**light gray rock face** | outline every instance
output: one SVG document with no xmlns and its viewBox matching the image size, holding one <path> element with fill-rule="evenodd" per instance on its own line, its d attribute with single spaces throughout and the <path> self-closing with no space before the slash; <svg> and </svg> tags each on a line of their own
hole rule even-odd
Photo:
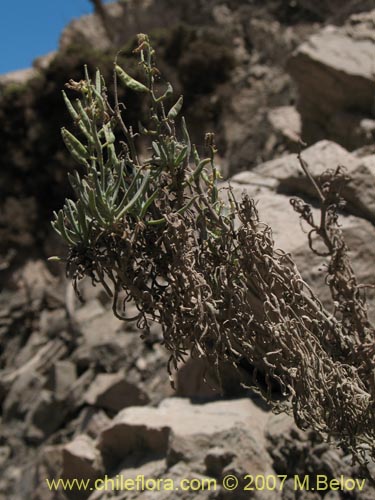
<svg viewBox="0 0 375 500">
<path fill-rule="evenodd" d="M 121 411 L 101 434 L 98 445 L 110 475 L 113 470 L 125 478 L 135 478 L 139 475 L 149 478 L 172 479 L 177 486 L 182 479 L 210 480 L 215 483 L 215 489 L 197 492 L 173 490 L 173 497 L 168 491 L 154 492 L 152 497 L 150 491 L 138 492 L 139 498 L 169 498 L 180 498 L 243 499 L 248 498 L 248 493 L 244 496 L 242 489 L 242 480 L 247 473 L 255 474 L 274 474 L 269 456 L 266 450 L 265 430 L 269 414 L 249 399 L 241 399 L 229 401 L 219 401 L 200 405 L 192 404 L 188 399 L 172 398 L 163 401 L 158 408 L 142 407 L 133 407 Z M 226 492 L 221 486 L 221 481 L 226 474 L 232 474 L 238 477 L 240 485 L 235 492 Z M 253 498 L 276 500 L 279 493 L 271 492 L 255 492 Z M 95 492 L 90 496 L 90 500 L 106 499 L 104 492 Z M 138 498 L 134 492 L 126 492 L 126 498 Z"/>
<path fill-rule="evenodd" d="M 298 143 L 302 129 L 301 117 L 297 110 L 294 106 L 281 106 L 276 108 L 272 108 L 267 115 L 268 121 L 269 121 L 276 136 L 282 140 L 287 140 L 293 143 Z"/>
<path fill-rule="evenodd" d="M 301 167 L 296 153 L 263 163 L 255 168 L 253 171 L 259 175 L 278 180 L 276 188 L 279 191 L 296 193 L 301 192 L 312 195 L 314 194 L 314 190 Z M 304 150 L 302 156 L 308 165 L 311 173 L 314 177 L 322 174 L 325 170 L 337 168 L 339 165 L 343 166 L 350 172 L 357 166 L 357 159 L 345 149 L 334 142 L 323 140 Z M 236 180 L 236 176 L 232 179 Z"/>
<path fill-rule="evenodd" d="M 330 141 L 323 140 L 313 145 L 302 153 L 302 157 L 307 164 L 312 176 L 316 178 L 328 169 L 335 169 L 339 166 L 344 167 L 351 179 L 342 194 L 347 203 L 346 211 L 367 219 L 375 224 L 375 155 L 362 158 L 358 158 L 337 144 Z M 279 193 L 290 194 L 303 194 L 316 198 L 317 194 L 313 186 L 304 173 L 300 165 L 297 155 L 293 154 L 264 163 L 255 168 L 254 173 L 277 181 L 276 189 Z M 232 180 L 236 181 L 239 177 L 235 176 Z"/>
<path fill-rule="evenodd" d="M 198 405 L 191 404 L 189 400 L 178 398 L 171 398 L 163 401 L 158 408 L 140 407 L 132 407 L 121 411 L 113 420 L 110 426 L 102 432 L 98 445 L 108 466 L 112 467 L 126 459 L 128 455 L 138 450 L 166 455 L 169 443 L 173 436 L 186 440 L 191 440 L 195 436 L 211 437 L 219 433 L 228 432 L 235 428 L 246 429 L 253 434 L 255 440 L 260 447 L 264 444 L 262 436 L 267 414 L 255 405 L 251 400 L 243 399 L 232 401 L 222 401 Z"/>
<path fill-rule="evenodd" d="M 375 30 L 375 10 L 369 13 L 353 15 L 345 26 L 339 27 L 328 26 L 318 33 L 311 36 L 309 40 L 301 45 L 289 61 L 289 71 L 298 85 L 299 95 L 299 108 L 303 122 L 303 138 L 310 142 L 323 137 L 332 138 L 352 149 L 362 146 L 367 140 L 372 141 L 372 136 L 367 134 L 363 119 L 374 117 Z"/>
</svg>

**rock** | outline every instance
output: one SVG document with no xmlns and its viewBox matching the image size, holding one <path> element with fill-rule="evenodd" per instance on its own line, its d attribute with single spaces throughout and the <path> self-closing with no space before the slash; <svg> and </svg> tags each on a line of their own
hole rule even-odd
<svg viewBox="0 0 375 500">
<path fill-rule="evenodd" d="M 92 335 L 87 339 L 83 338 L 80 346 L 74 352 L 72 356 L 72 360 L 76 365 L 78 370 L 82 370 L 86 369 L 90 366 L 95 366 L 96 370 L 100 372 L 115 372 L 125 367 L 129 367 L 131 363 L 141 355 L 142 349 L 142 343 L 139 337 L 139 332 L 135 333 L 127 333 L 110 329 L 107 330 L 106 335 L 101 334 L 99 327 L 103 321 L 100 317 L 97 322 L 96 319 L 92 325 L 95 330 L 92 330 Z M 109 319 L 110 313 L 108 310 L 107 318 Z M 118 325 L 121 328 L 125 325 Z"/>
<path fill-rule="evenodd" d="M 33 491 L 33 500 L 50 500 L 54 498 L 52 493 L 47 484 L 46 479 L 51 480 L 60 478 L 62 469 L 62 451 L 63 445 L 48 445 L 41 448 L 41 449 L 36 461 L 34 473 L 34 481 L 31 488 L 27 491 Z M 63 500 L 64 497 L 62 492 L 55 492 L 56 500 Z"/>
<path fill-rule="evenodd" d="M 158 408 L 133 407 L 122 410 L 113 420 L 112 424 L 102 433 L 99 442 L 99 447 L 108 466 L 113 466 L 126 458 L 129 453 L 142 449 L 166 455 L 171 434 L 189 439 L 196 435 L 205 436 L 211 436 L 225 431 L 229 431 L 235 427 L 245 428 L 255 432 L 260 446 L 262 442 L 262 431 L 264 427 L 267 414 L 259 408 L 250 400 L 243 399 L 232 401 L 221 401 L 199 405 L 193 405 L 187 400 L 179 398 L 172 398 L 163 401 Z"/>
<path fill-rule="evenodd" d="M 303 139 L 310 143 L 325 137 L 338 141 L 350 149 L 354 149 L 361 146 L 355 142 L 355 129 L 358 123 L 356 116 L 360 116 L 359 121 L 366 117 L 373 118 L 373 70 L 375 62 L 375 37 L 374 33 L 375 19 L 375 10 L 369 13 L 353 16 L 345 26 L 341 27 L 328 26 L 301 45 L 289 61 L 288 69 L 298 85 L 299 95 L 298 108 L 301 114 L 303 122 Z M 349 111 L 353 116 L 354 120 L 351 126 L 350 120 L 340 124 L 336 116 Z M 333 130 L 335 123 L 340 126 Z"/>
<path fill-rule="evenodd" d="M 8 446 L 0 446 L 0 469 L 2 469 L 10 457 L 11 455 L 11 448 Z"/>
<path fill-rule="evenodd" d="M 339 166 L 344 166 L 350 178 L 349 182 L 342 192 L 342 196 L 347 202 L 345 210 L 350 213 L 367 219 L 375 224 L 375 155 L 359 158 L 353 155 L 337 144 L 329 141 L 320 141 L 304 151 L 301 156 L 307 164 L 310 172 L 316 178 L 328 169 L 335 169 Z M 272 178 L 277 180 L 277 191 L 286 194 L 304 194 L 317 199 L 316 190 L 303 171 L 295 154 L 294 154 L 264 163 L 255 168 L 254 172 L 259 175 Z M 238 175 L 233 178 L 234 182 Z"/>
<path fill-rule="evenodd" d="M 202 401 L 222 397 L 241 397 L 247 392 L 241 385 L 241 383 L 250 383 L 249 379 L 241 368 L 235 368 L 231 363 L 221 362 L 218 368 L 220 375 L 220 381 L 214 367 L 208 365 L 207 361 L 201 358 L 197 359 L 190 358 L 179 367 L 176 376 L 176 396 L 189 398 Z"/>
<path fill-rule="evenodd" d="M 327 137 L 333 139 L 351 150 L 362 148 L 373 145 L 375 134 L 375 121 L 366 114 L 346 111 L 339 111 L 329 120 L 329 133 L 327 133 Z"/>
<path fill-rule="evenodd" d="M 283 104 L 282 95 L 291 84 L 291 80 L 275 66 L 268 70 L 267 77 L 259 78 L 259 72 L 257 78 L 253 76 L 250 84 L 232 84 L 231 98 L 224 101 L 225 107 L 223 111 L 221 125 L 226 143 L 226 155 L 229 165 L 224 172 L 224 176 L 231 176 L 243 169 L 245 164 L 249 169 L 260 162 L 273 156 L 277 141 L 277 137 L 269 144 L 270 137 L 272 133 L 272 127 L 267 119 L 268 110 L 271 104 L 269 94 L 278 95 L 278 99 L 273 101 L 273 106 Z M 251 116 L 251 123 L 249 126 L 249 116 Z"/>
<path fill-rule="evenodd" d="M 72 408 L 76 408 L 84 403 L 84 396 L 89 386 L 94 378 L 95 374 L 93 369 L 89 368 L 81 374 L 79 378 L 73 383 L 67 396 L 67 400 Z"/>
<path fill-rule="evenodd" d="M 67 314 L 65 309 L 55 309 L 53 310 L 42 310 L 40 316 L 40 323 L 39 327 L 41 332 L 49 337 L 54 337 L 64 329 L 68 328 L 68 321 Z"/>
<path fill-rule="evenodd" d="M 341 496 L 339 492 L 337 491 L 330 491 L 324 496 L 324 500 L 341 500 Z"/>
<path fill-rule="evenodd" d="M 4 373 L 3 378 L 5 381 L 11 383 L 22 375 L 36 372 L 43 373 L 47 372 L 55 362 L 65 356 L 67 352 L 67 348 L 64 342 L 59 339 L 53 339 L 42 346 L 35 354 L 35 355 L 24 364 L 20 366 L 15 370 Z"/>
<path fill-rule="evenodd" d="M 10 72 L 6 74 L 0 76 L 0 89 L 10 85 L 25 85 L 32 79 L 39 75 L 39 71 L 35 68 L 28 68 L 26 69 L 22 69 Z"/>
<path fill-rule="evenodd" d="M 75 478 L 87 480 L 94 480 L 104 475 L 100 454 L 96 448 L 93 440 L 85 435 L 80 435 L 62 448 L 62 465 L 61 478 L 66 479 L 73 479 Z M 75 499 L 86 498 L 90 495 L 90 491 L 85 491 L 76 489 L 65 493 L 70 498 Z"/>
<path fill-rule="evenodd" d="M 236 184 L 246 185 L 247 191 L 251 186 L 254 190 L 253 197 L 262 192 L 267 192 L 274 191 L 277 187 L 278 183 L 276 179 L 260 174 L 253 170 L 249 171 L 244 171 L 234 175 L 230 180 L 231 184 L 235 183 Z"/>
<path fill-rule="evenodd" d="M 275 108 L 271 108 L 268 113 L 267 117 L 275 134 L 277 135 L 279 140 L 287 140 L 293 143 L 298 144 L 301 135 L 302 129 L 301 117 L 297 110 L 294 106 L 282 106 Z"/>
<path fill-rule="evenodd" d="M 4 421 L 9 421 L 16 417 L 24 418 L 30 409 L 41 390 L 45 382 L 45 378 L 39 374 L 25 372 L 17 378 L 11 387 L 3 404 L 3 415 Z"/>
<path fill-rule="evenodd" d="M 217 378 L 204 359 L 194 359 L 190 358 L 180 366 L 176 374 L 176 396 L 198 399 L 202 400 L 216 398 L 220 393 L 220 389 L 218 383 Z"/>
<path fill-rule="evenodd" d="M 50 391 L 43 389 L 38 395 L 29 411 L 25 422 L 27 427 L 26 436 L 28 440 L 34 443 L 37 443 L 43 440 L 50 435 L 60 427 L 64 421 L 71 408 L 65 400 L 57 400 L 54 394 Z"/>
<path fill-rule="evenodd" d="M 316 193 L 313 187 L 301 168 L 296 153 L 266 162 L 257 166 L 253 172 L 259 175 L 272 178 L 278 180 L 277 191 L 289 194 L 303 193 L 316 197 Z M 358 164 L 358 159 L 341 146 L 331 141 L 323 140 L 306 149 L 302 153 L 302 157 L 309 167 L 309 171 L 315 178 L 328 169 L 335 169 L 340 165 L 346 167 L 350 174 Z"/>
<path fill-rule="evenodd" d="M 37 57 L 33 62 L 33 67 L 37 69 L 38 70 L 44 70 L 48 68 L 56 56 L 57 55 L 57 51 L 52 51 L 42 56 Z"/>
<path fill-rule="evenodd" d="M 101 317 L 106 311 L 100 302 L 96 299 L 87 302 L 81 307 L 75 311 L 75 318 L 78 324 L 84 325 L 94 320 L 98 317 Z"/>
<path fill-rule="evenodd" d="M 95 447 L 94 441 L 85 435 L 78 435 L 69 443 L 62 445 L 45 446 L 41 449 L 39 458 L 36 464 L 34 476 L 34 484 L 25 491 L 33 491 L 33 500 L 52 500 L 50 499 L 62 500 L 68 498 L 75 500 L 83 499 L 88 497 L 92 491 L 81 488 L 80 492 L 75 489 L 62 491 L 61 487 L 56 491 L 51 491 L 48 487 L 46 480 L 71 480 L 78 479 L 78 481 L 93 480 L 104 475 L 100 455 Z M 18 498 L 24 498 L 23 495 Z"/>
<path fill-rule="evenodd" d="M 148 395 L 138 386 L 127 381 L 123 372 L 111 374 L 98 374 L 90 386 L 85 396 L 86 403 L 112 411 L 117 412 L 129 406 L 146 405 L 149 401 Z"/>
<path fill-rule="evenodd" d="M 132 467 L 121 468 L 115 476 L 108 477 L 106 482 L 100 484 L 100 489 L 90 495 L 89 500 L 107 500 L 109 497 L 112 498 L 113 486 L 118 488 L 119 494 L 116 498 L 124 498 L 124 494 L 127 500 L 135 500 L 141 498 L 143 500 L 147 498 L 153 499 L 158 498 L 162 499 L 169 493 L 162 490 L 158 491 L 156 486 L 158 480 L 162 477 L 166 470 L 165 461 L 161 459 L 155 459 L 151 455 L 147 461 L 144 460 L 137 465 Z M 121 495 L 121 491 L 126 488 L 122 485 L 122 481 L 131 480 L 130 489 Z M 151 490 L 141 488 L 146 485 Z M 168 471 L 168 477 L 170 477 L 170 471 Z"/>
<path fill-rule="evenodd" d="M 76 319 L 79 329 L 84 337 L 86 346 L 96 346 L 102 344 L 109 340 L 113 339 L 115 335 L 119 330 L 123 329 L 124 325 L 121 321 L 114 316 L 112 310 L 106 310 L 98 300 L 88 302 L 83 308 L 76 310 Z"/>
<path fill-rule="evenodd" d="M 171 432 L 168 442 L 168 446 L 166 456 L 166 463 L 169 468 L 180 462 L 190 463 L 193 468 L 200 470 L 204 461 L 205 452 L 211 447 L 213 436 L 204 434 L 200 435 L 199 434 L 192 436 L 182 436 Z"/>
<path fill-rule="evenodd" d="M 48 386 L 53 392 L 57 400 L 66 398 L 68 393 L 71 389 L 75 382 L 77 378 L 76 369 L 75 364 L 68 360 L 60 360 L 55 363 L 52 368 L 49 382 Z"/>
<path fill-rule="evenodd" d="M 86 434 L 93 439 L 97 439 L 102 431 L 111 424 L 111 420 L 103 410 L 98 409 L 90 407 L 85 407 L 82 411 L 79 418 L 79 422 L 76 430 L 80 434 Z"/>
<path fill-rule="evenodd" d="M 205 463 L 208 476 L 220 477 L 224 468 L 232 461 L 236 454 L 232 451 L 222 447 L 215 447 L 210 449 L 208 453 L 205 458 Z"/>
<path fill-rule="evenodd" d="M 60 39 L 60 50 L 63 50 L 72 45 L 79 46 L 95 46 L 97 50 L 104 50 L 113 48 L 112 42 L 115 46 L 122 46 L 130 40 L 138 33 L 148 33 L 159 26 L 158 19 L 162 16 L 167 25 L 174 25 L 177 21 L 177 7 L 167 2 L 156 2 L 153 0 L 132 0 L 125 2 L 113 2 L 104 6 L 111 28 L 113 40 L 109 40 L 99 16 L 95 14 L 87 15 L 74 20 L 64 29 Z"/>
<path fill-rule="evenodd" d="M 348 203 L 348 209 L 355 214 L 363 217 L 375 224 L 375 155 L 374 155 L 361 159 L 356 167 L 351 171 L 351 180 L 350 182 L 344 191 L 343 194 Z"/>
</svg>

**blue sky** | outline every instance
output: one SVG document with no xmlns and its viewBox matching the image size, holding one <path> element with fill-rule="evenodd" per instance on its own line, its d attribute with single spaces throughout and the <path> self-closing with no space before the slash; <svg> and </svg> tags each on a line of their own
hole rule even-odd
<svg viewBox="0 0 375 500">
<path fill-rule="evenodd" d="M 68 22 L 74 18 L 92 12 L 92 6 L 90 0 L 12 0 L 4 2 L 0 12 L 0 74 L 19 69 L 30 67 L 33 59 L 56 49 L 61 32 Z"/>
</svg>

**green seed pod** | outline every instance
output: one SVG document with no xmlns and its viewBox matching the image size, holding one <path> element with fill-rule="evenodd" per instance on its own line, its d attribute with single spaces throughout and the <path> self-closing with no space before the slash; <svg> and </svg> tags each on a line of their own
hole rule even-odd
<svg viewBox="0 0 375 500">
<path fill-rule="evenodd" d="M 174 120 L 180 112 L 182 108 L 183 102 L 183 96 L 181 96 L 176 103 L 170 110 L 167 117 L 170 120 Z"/>
<path fill-rule="evenodd" d="M 115 67 L 116 71 L 117 74 L 120 79 L 121 82 L 128 88 L 136 92 L 149 92 L 149 90 L 146 86 L 134 79 L 123 70 L 120 66 L 116 65 Z"/>
<path fill-rule="evenodd" d="M 188 147 L 186 144 L 182 149 L 178 155 L 175 159 L 174 163 L 175 167 L 177 167 L 185 160 L 187 156 Z"/>
<path fill-rule="evenodd" d="M 66 91 L 62 91 L 63 98 L 65 102 L 67 108 L 71 116 L 74 121 L 78 121 L 79 120 L 79 116 L 77 112 L 70 101 L 65 92 Z"/>
<path fill-rule="evenodd" d="M 96 91 L 100 94 L 102 90 L 101 79 L 101 75 L 99 70 L 97 68 L 95 82 Z"/>
<path fill-rule="evenodd" d="M 81 120 L 86 129 L 90 134 L 91 132 L 91 122 L 80 100 L 78 99 L 76 100 L 80 118 Z"/>
<path fill-rule="evenodd" d="M 191 151 L 191 142 L 189 133 L 187 129 L 186 122 L 184 117 L 182 117 L 182 128 L 183 138 L 188 147 L 187 151 L 187 155 L 188 159 L 190 159 Z"/>
<path fill-rule="evenodd" d="M 65 144 L 71 155 L 77 162 L 87 166 L 86 160 L 89 158 L 89 153 L 83 144 L 72 134 L 65 128 L 63 126 L 61 133 Z"/>
</svg>

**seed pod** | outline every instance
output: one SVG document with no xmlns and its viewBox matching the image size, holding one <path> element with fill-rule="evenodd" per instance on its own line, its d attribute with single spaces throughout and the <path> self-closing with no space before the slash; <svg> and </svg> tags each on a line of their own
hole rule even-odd
<svg viewBox="0 0 375 500">
<path fill-rule="evenodd" d="M 182 149 L 178 155 L 175 159 L 174 163 L 175 167 L 177 167 L 185 160 L 187 156 L 188 147 L 186 144 Z"/>
<path fill-rule="evenodd" d="M 182 108 L 183 102 L 183 96 L 181 96 L 176 103 L 170 110 L 167 117 L 170 120 L 174 120 L 180 112 Z"/>
<path fill-rule="evenodd" d="M 91 132 L 91 122 L 80 100 L 78 99 L 76 100 L 80 118 L 81 120 L 86 129 L 90 134 Z"/>
<path fill-rule="evenodd" d="M 116 71 L 117 74 L 123 84 L 130 89 L 136 92 L 149 92 L 149 90 L 146 86 L 134 79 L 123 70 L 120 66 L 116 65 L 115 67 Z"/>
<path fill-rule="evenodd" d="M 62 133 L 62 137 L 67 148 L 72 156 L 77 162 L 87 166 L 86 160 L 89 158 L 89 153 L 83 144 L 72 134 L 65 128 L 63 126 L 61 133 Z"/>
<path fill-rule="evenodd" d="M 189 133 L 187 129 L 186 122 L 184 117 L 182 117 L 182 128 L 183 138 L 188 147 L 187 152 L 187 158 L 190 159 L 191 151 L 191 142 Z"/>
<path fill-rule="evenodd" d="M 62 91 L 63 98 L 65 102 L 67 108 L 71 116 L 74 121 L 78 121 L 79 120 L 79 116 L 77 112 L 73 106 L 71 102 L 64 91 Z"/>
<path fill-rule="evenodd" d="M 97 69 L 96 73 L 96 77 L 95 82 L 96 91 L 100 94 L 102 89 L 101 80 L 101 75 L 99 70 Z"/>
<path fill-rule="evenodd" d="M 47 260 L 51 262 L 62 262 L 63 260 L 63 259 L 57 256 L 52 256 L 47 259 Z"/>
</svg>

